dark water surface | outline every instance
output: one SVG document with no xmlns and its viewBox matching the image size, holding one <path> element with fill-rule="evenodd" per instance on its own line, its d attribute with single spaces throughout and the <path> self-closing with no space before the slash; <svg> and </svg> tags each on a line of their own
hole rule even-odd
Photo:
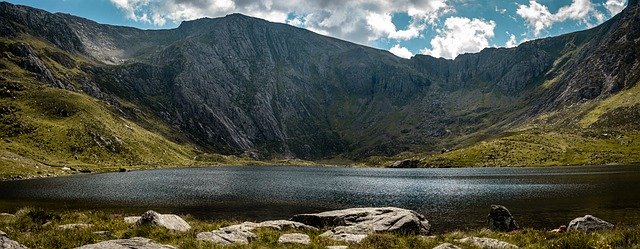
<svg viewBox="0 0 640 249">
<path fill-rule="evenodd" d="M 11 212 L 26 206 L 39 207 L 57 210 L 80 209 L 102 209 L 115 212 L 137 213 L 152 209 L 157 211 L 190 214 L 202 219 L 230 219 L 247 220 L 288 219 L 294 214 L 344 208 L 371 206 L 393 206 L 412 209 L 426 215 L 437 231 L 478 227 L 483 226 L 491 204 L 501 204 L 508 207 L 522 226 L 540 228 L 556 227 L 578 216 L 592 214 L 616 224 L 640 224 L 640 166 L 600 166 L 533 168 L 472 168 L 450 169 L 393 169 L 359 168 L 249 166 L 243 167 L 224 167 L 169 169 L 131 172 L 81 175 L 42 179 L 0 182 L 0 212 Z"/>
</svg>

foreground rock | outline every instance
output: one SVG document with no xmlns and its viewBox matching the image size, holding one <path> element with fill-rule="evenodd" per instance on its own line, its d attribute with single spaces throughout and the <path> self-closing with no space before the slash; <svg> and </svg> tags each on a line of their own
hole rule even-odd
<svg viewBox="0 0 640 249">
<path fill-rule="evenodd" d="M 388 168 L 416 168 L 419 166 L 420 162 L 419 160 L 411 159 L 405 159 L 407 160 L 403 160 L 397 161 L 388 166 Z"/>
<path fill-rule="evenodd" d="M 258 223 L 250 222 L 245 222 L 240 224 L 224 227 L 214 231 L 198 233 L 196 237 L 198 240 L 207 241 L 223 245 L 238 244 L 247 244 L 258 236 L 251 231 L 258 228 L 269 228 L 279 230 L 287 229 L 310 230 L 319 230 L 316 228 L 299 222 L 283 220 L 274 220 L 272 221 L 266 221 Z"/>
<path fill-rule="evenodd" d="M 8 238 L 7 234 L 2 231 L 0 231 L 0 249 L 26 249 L 28 248 L 24 246 L 19 243 Z"/>
<path fill-rule="evenodd" d="M 614 225 L 610 223 L 598 218 L 591 215 L 586 215 L 583 217 L 575 218 L 569 223 L 568 230 L 578 230 L 586 232 L 590 232 L 600 230 L 614 229 Z"/>
<path fill-rule="evenodd" d="M 298 244 L 309 245 L 311 242 L 309 235 L 297 233 L 293 233 L 291 234 L 284 234 L 279 237 L 278 242 L 278 243 L 283 244 Z"/>
<path fill-rule="evenodd" d="M 506 207 L 499 205 L 492 205 L 491 210 L 488 216 L 489 229 L 496 231 L 508 232 L 520 229 L 512 215 Z"/>
<path fill-rule="evenodd" d="M 461 248 L 455 245 L 448 243 L 445 243 L 441 244 L 433 248 L 434 249 L 461 249 Z"/>
<path fill-rule="evenodd" d="M 70 229 L 83 229 L 92 227 L 92 225 L 90 224 L 85 224 L 82 223 L 78 224 L 69 224 L 59 225 L 58 228 L 61 229 L 65 230 Z"/>
<path fill-rule="evenodd" d="M 511 249 L 520 248 L 517 246 L 509 243 L 494 239 L 488 238 L 470 237 L 469 237 L 461 239 L 457 242 L 471 244 L 484 249 Z"/>
<path fill-rule="evenodd" d="M 86 245 L 76 248 L 77 249 L 175 249 L 175 247 L 166 245 L 162 245 L 154 242 L 150 239 L 139 237 L 135 237 L 130 239 L 125 239 L 105 241 L 99 243 Z"/>
<path fill-rule="evenodd" d="M 145 212 L 136 223 L 138 225 L 150 225 L 164 227 L 170 230 L 180 231 L 181 232 L 185 232 L 191 229 L 191 227 L 188 223 L 178 216 L 173 214 L 160 214 L 154 211 L 150 210 Z"/>
</svg>

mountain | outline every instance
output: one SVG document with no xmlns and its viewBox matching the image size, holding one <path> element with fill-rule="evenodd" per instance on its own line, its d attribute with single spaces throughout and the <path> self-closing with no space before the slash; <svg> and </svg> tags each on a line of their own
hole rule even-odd
<svg viewBox="0 0 640 249">
<path fill-rule="evenodd" d="M 29 7 L 0 2 L 1 71 L 4 154 L 44 162 L 105 165 L 104 160 L 114 156 L 129 164 L 172 164 L 178 157 L 184 165 L 193 163 L 193 158 L 229 158 L 222 155 L 232 155 L 259 160 L 278 158 L 296 158 L 312 160 L 343 159 L 371 164 L 412 157 L 420 160 L 427 166 L 538 164 L 632 163 L 640 161 L 631 151 L 639 148 L 637 84 L 639 79 L 640 4 L 632 0 L 621 14 L 599 26 L 585 31 L 527 42 L 515 48 L 488 48 L 478 53 L 461 55 L 453 61 L 418 55 L 408 60 L 396 57 L 388 52 L 354 44 L 294 27 L 236 14 L 214 19 L 207 18 L 183 22 L 178 28 L 166 30 L 144 30 L 102 24 L 65 14 L 53 14 Z M 631 140 L 623 146 L 604 134 L 619 134 Z M 593 147 L 591 142 L 606 145 L 606 151 L 584 149 Z M 130 127 L 146 136 L 132 136 L 121 127 Z M 149 158 L 158 151 L 164 151 L 162 160 Z M 559 157 L 545 158 L 551 146 Z M 63 143 L 51 144 L 48 135 L 54 135 Z M 48 126 L 59 129 L 49 134 L 41 131 Z M 556 142 L 569 144 L 562 148 L 553 147 Z M 102 122 L 107 115 L 114 123 Z M 100 109 L 102 113 L 90 111 L 90 107 Z M 46 150 L 56 151 L 53 158 Z M 152 143 L 144 137 L 155 137 Z"/>
</svg>

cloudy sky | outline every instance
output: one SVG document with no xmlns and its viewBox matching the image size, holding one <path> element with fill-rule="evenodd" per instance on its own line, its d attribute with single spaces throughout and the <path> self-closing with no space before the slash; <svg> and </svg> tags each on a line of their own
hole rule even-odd
<svg viewBox="0 0 640 249">
<path fill-rule="evenodd" d="M 88 18 L 103 23 L 131 26 L 147 29 L 174 28 L 182 21 L 206 17 L 220 17 L 232 13 L 239 13 L 305 28 L 318 33 L 390 51 L 400 57 L 408 58 L 416 54 L 427 54 L 435 57 L 454 58 L 459 54 L 477 52 L 486 47 L 512 47 L 528 40 L 557 35 L 584 29 L 600 24 L 621 11 L 626 5 L 626 0 L 394 0 L 187 0 L 9 0 L 9 2 L 37 7 L 53 12 L 63 12 Z"/>
</svg>

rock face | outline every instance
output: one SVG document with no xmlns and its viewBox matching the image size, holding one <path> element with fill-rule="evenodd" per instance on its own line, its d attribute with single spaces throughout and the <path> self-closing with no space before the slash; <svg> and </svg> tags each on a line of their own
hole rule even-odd
<svg viewBox="0 0 640 249">
<path fill-rule="evenodd" d="M 586 232 L 590 232 L 598 230 L 614 229 L 614 225 L 610 223 L 598 218 L 591 215 L 586 215 L 583 217 L 579 217 L 574 219 L 569 223 L 568 230 L 578 230 Z"/>
<path fill-rule="evenodd" d="M 441 244 L 433 248 L 434 249 L 461 249 L 461 248 L 455 245 L 448 243 L 445 243 Z"/>
<path fill-rule="evenodd" d="M 173 214 L 160 214 L 154 211 L 150 210 L 142 215 L 140 219 L 135 223 L 138 225 L 150 225 L 164 227 L 168 229 L 183 232 L 185 232 L 191 229 L 191 227 L 188 223 L 178 216 Z"/>
<path fill-rule="evenodd" d="M 278 242 L 278 243 L 283 244 L 300 244 L 307 245 L 311 243 L 310 237 L 308 235 L 304 234 L 296 233 L 292 233 L 294 234 L 284 234 L 279 237 Z"/>
<path fill-rule="evenodd" d="M 394 162 L 392 165 L 388 166 L 390 168 L 416 168 L 419 166 L 420 162 L 419 160 L 412 159 L 408 159 L 406 160 L 402 160 Z"/>
<path fill-rule="evenodd" d="M 492 205 L 491 210 L 488 216 L 488 221 L 489 229 L 496 231 L 501 231 L 508 232 L 520 229 L 516 222 L 514 218 L 506 207 L 499 205 Z"/>
<path fill-rule="evenodd" d="M 471 244 L 484 249 L 513 249 L 520 248 L 517 246 L 509 243 L 494 239 L 488 238 L 470 237 L 469 237 L 461 239 L 457 242 Z"/>
<path fill-rule="evenodd" d="M 105 241 L 98 243 L 94 244 L 86 245 L 76 248 L 77 249 L 175 249 L 175 247 L 166 245 L 162 245 L 154 242 L 150 239 L 139 237 L 135 237 L 130 239 L 125 239 Z"/>
<path fill-rule="evenodd" d="M 197 234 L 197 239 L 224 245 L 235 244 L 247 244 L 254 239 L 258 237 L 253 233 L 251 231 L 258 228 L 269 228 L 278 230 L 289 229 L 312 230 L 317 230 L 317 228 L 297 222 L 284 220 L 273 220 L 271 221 L 266 221 L 258 223 L 250 222 L 246 222 L 221 228 L 220 229 L 208 232 L 202 232 Z"/>
<path fill-rule="evenodd" d="M 26 249 L 28 248 L 24 246 L 19 243 L 8 238 L 7 234 L 2 231 L 0 231 L 0 249 Z"/>
<path fill-rule="evenodd" d="M 303 214 L 295 215 L 291 220 L 299 222 L 316 227 L 329 227 L 342 226 L 346 227 L 355 226 L 354 230 L 365 230 L 375 232 L 396 232 L 406 234 L 428 234 L 430 227 L 428 220 L 422 215 L 411 210 L 392 207 L 372 208 L 356 208 L 331 211 L 313 214 Z M 343 228 L 342 230 L 346 231 L 351 229 Z"/>
</svg>

